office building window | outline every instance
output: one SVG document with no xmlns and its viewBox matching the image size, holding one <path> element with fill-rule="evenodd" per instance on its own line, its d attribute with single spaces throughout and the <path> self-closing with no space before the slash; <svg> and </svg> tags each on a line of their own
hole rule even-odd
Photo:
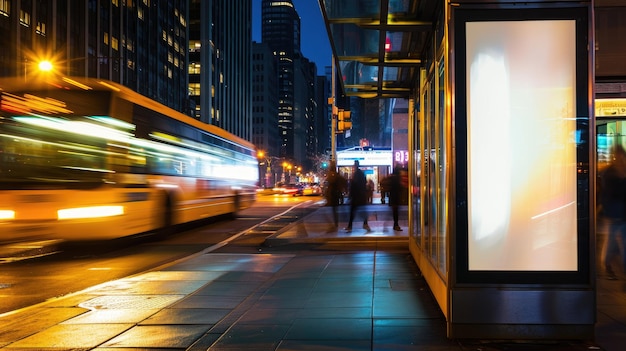
<svg viewBox="0 0 626 351">
<path fill-rule="evenodd" d="M 9 0 L 0 0 L 0 15 L 3 15 L 7 17 L 10 15 L 10 4 Z"/>
<path fill-rule="evenodd" d="M 20 13 L 20 24 L 27 27 L 30 27 L 31 22 L 31 18 L 29 13 L 24 11 L 25 10 L 21 10 Z"/>
</svg>

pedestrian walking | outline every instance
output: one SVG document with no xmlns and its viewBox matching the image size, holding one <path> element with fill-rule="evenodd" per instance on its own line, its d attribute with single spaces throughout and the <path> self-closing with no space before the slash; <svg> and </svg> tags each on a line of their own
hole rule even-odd
<svg viewBox="0 0 626 351">
<path fill-rule="evenodd" d="M 338 207 L 342 202 L 343 195 L 346 189 L 347 182 L 345 178 L 337 172 L 335 162 L 331 161 L 328 172 L 327 177 L 327 188 L 325 193 L 327 206 L 331 206 L 332 208 L 333 223 L 334 225 L 330 230 L 337 230 L 338 226 Z"/>
<path fill-rule="evenodd" d="M 403 193 L 403 188 L 401 176 L 402 168 L 399 164 L 394 167 L 393 173 L 390 175 L 385 183 L 388 188 L 389 200 L 389 205 L 392 209 L 393 225 L 393 231 L 402 231 L 402 229 L 399 225 L 399 206 L 401 202 L 401 197 Z"/>
<path fill-rule="evenodd" d="M 603 252 L 603 265 L 608 278 L 612 280 L 617 279 L 617 277 L 614 266 L 616 262 L 621 266 L 622 272 L 626 267 L 625 247 L 626 243 L 626 151 L 620 146 L 615 148 L 614 159 L 612 163 L 604 170 L 600 174 L 600 193 L 602 210 L 602 214 L 608 222 L 608 231 Z"/>
<path fill-rule="evenodd" d="M 362 211 L 363 218 L 363 228 L 369 231 L 371 230 L 368 224 L 367 213 L 361 209 L 367 203 L 367 184 L 365 175 L 359 167 L 359 162 L 355 159 L 353 167 L 353 174 L 350 183 L 349 195 L 350 199 L 350 215 L 348 224 L 345 228 L 346 231 L 351 231 L 354 218 L 356 213 Z"/>
<path fill-rule="evenodd" d="M 375 188 L 375 186 L 374 182 L 370 179 L 368 179 L 366 184 L 367 200 L 367 204 L 372 204 L 373 202 L 373 196 Z"/>
<path fill-rule="evenodd" d="M 385 204 L 387 201 L 389 189 L 389 184 L 388 184 L 390 177 L 386 176 L 387 177 L 383 177 L 379 183 L 379 188 L 381 196 L 381 204 Z"/>
</svg>

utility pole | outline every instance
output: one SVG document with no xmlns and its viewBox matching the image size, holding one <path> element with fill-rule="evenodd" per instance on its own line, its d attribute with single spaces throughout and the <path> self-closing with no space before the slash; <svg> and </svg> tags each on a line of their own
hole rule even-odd
<svg viewBox="0 0 626 351">
<path fill-rule="evenodd" d="M 332 55 L 331 70 L 331 96 L 328 103 L 332 105 L 331 128 L 331 154 L 330 159 L 332 164 L 337 168 L 336 157 L 336 138 L 337 130 L 336 132 L 337 124 L 337 118 L 338 112 L 336 104 L 335 94 L 336 86 L 336 76 L 335 57 L 336 56 Z"/>
</svg>

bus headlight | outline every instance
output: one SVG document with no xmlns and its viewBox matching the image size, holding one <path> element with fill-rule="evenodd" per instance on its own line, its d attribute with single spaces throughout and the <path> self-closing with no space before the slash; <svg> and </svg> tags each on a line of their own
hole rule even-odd
<svg viewBox="0 0 626 351">
<path fill-rule="evenodd" d="M 0 220 L 11 220 L 15 219 L 15 211 L 11 210 L 0 210 Z"/>
<path fill-rule="evenodd" d="M 77 219 L 95 218 L 115 216 L 124 214 L 124 206 L 93 206 L 91 207 L 71 208 L 58 210 L 57 214 L 58 220 Z"/>
</svg>

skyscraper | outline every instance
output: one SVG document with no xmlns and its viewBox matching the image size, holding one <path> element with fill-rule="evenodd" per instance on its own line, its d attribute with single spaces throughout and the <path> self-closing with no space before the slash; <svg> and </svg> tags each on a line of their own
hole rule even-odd
<svg viewBox="0 0 626 351">
<path fill-rule="evenodd" d="M 273 52 L 278 63 L 278 71 L 279 103 L 278 107 L 279 121 L 278 127 L 280 132 L 281 143 L 280 156 L 291 159 L 295 158 L 294 139 L 294 124 L 295 92 L 294 88 L 295 78 L 295 61 L 300 59 L 301 55 L 300 48 L 300 19 L 291 0 L 280 1 L 262 0 L 261 32 L 262 36 L 262 42 L 267 44 Z"/>
<path fill-rule="evenodd" d="M 215 0 L 209 1 L 191 0 L 189 15 L 190 19 L 189 46 L 189 86 L 190 96 L 194 103 L 195 116 L 203 122 L 218 126 L 247 140 L 251 140 L 252 84 L 252 31 L 251 27 L 252 7 L 251 0 Z"/>
<path fill-rule="evenodd" d="M 253 110 L 252 114 L 253 122 L 252 142 L 260 150 L 264 151 L 265 155 L 269 157 L 278 157 L 281 143 L 279 136 L 278 125 L 278 78 L 276 62 L 272 53 L 267 44 L 254 42 L 253 45 Z"/>
</svg>

